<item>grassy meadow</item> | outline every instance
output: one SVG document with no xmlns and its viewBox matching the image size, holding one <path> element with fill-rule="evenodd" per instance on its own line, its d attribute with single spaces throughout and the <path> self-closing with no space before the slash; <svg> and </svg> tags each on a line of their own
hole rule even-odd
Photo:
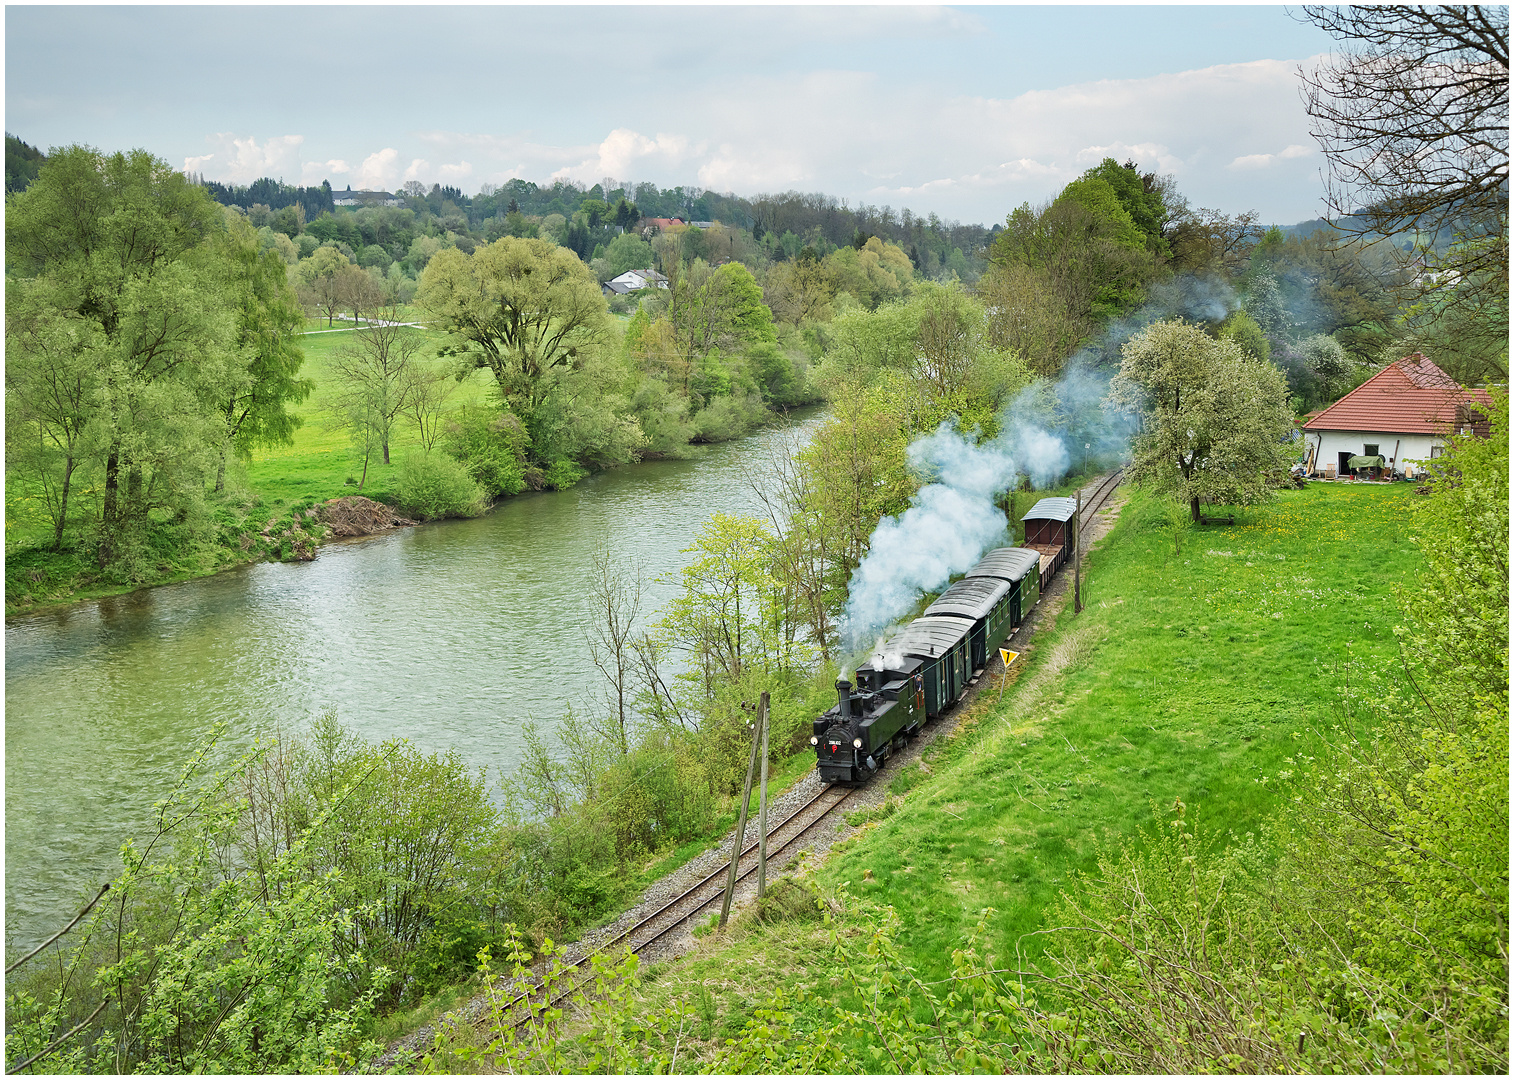
<svg viewBox="0 0 1514 1080">
<path fill-rule="evenodd" d="M 276 508 L 294 500 L 320 500 L 357 493 L 356 485 L 362 474 L 362 454 L 353 448 L 348 433 L 333 426 L 321 410 L 333 378 L 331 362 L 336 351 L 350 346 L 357 330 L 326 331 L 324 319 L 310 320 L 303 342 L 305 361 L 300 374 L 316 383 L 312 395 L 291 410 L 304 421 L 295 432 L 293 445 L 256 450 L 245 470 L 246 484 L 266 505 Z M 391 448 L 391 465 L 386 467 L 380 458 L 370 461 L 362 494 L 372 496 L 388 493 L 403 455 L 420 444 L 413 421 L 400 419 Z M 449 406 L 486 401 L 494 385 L 491 373 L 479 369 L 456 387 L 448 401 Z M 407 331 L 425 338 L 420 355 L 421 363 L 450 371 L 453 361 L 435 356 L 444 335 L 421 329 Z"/>
<path fill-rule="evenodd" d="M 1244 514 L 1234 527 L 1196 527 L 1182 532 L 1180 555 L 1158 504 L 1134 492 L 1111 533 L 1086 557 L 1085 611 L 1074 617 L 1070 604 L 1036 638 L 1003 690 L 988 687 L 953 736 L 927 751 L 924 764 L 893 778 L 888 802 L 853 819 L 864 826 L 822 865 L 799 872 L 828 895 L 843 890 L 866 904 L 892 907 L 903 920 L 896 944 L 926 983 L 950 976 L 953 951 L 989 907 L 987 950 L 1013 966 L 1016 953 L 1034 959 L 1048 906 L 1078 873 L 1094 870 L 1098 852 L 1148 837 L 1180 799 L 1188 820 L 1222 843 L 1230 834 L 1263 833 L 1288 790 L 1288 780 L 1334 719 L 1334 704 L 1367 670 L 1395 667 L 1393 582 L 1413 576 L 1416 556 L 1400 526 L 1412 487 L 1316 483 Z M 675 965 L 650 969 L 641 991 L 652 1009 L 674 996 L 688 1000 L 702 1016 L 688 1068 L 739 1030 L 775 989 L 803 983 L 822 991 L 841 983 L 829 965 L 828 931 L 817 919 L 761 924 L 749 918 Z M 863 948 L 868 940 L 855 922 L 841 931 Z"/>
</svg>

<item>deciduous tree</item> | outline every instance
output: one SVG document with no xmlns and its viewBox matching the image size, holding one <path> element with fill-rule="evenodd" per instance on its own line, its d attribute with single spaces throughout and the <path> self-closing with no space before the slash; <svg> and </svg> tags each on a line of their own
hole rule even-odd
<svg viewBox="0 0 1514 1080">
<path fill-rule="evenodd" d="M 323 408 L 344 428 L 352 434 L 356 445 L 365 449 L 363 476 L 365 481 L 368 462 L 368 447 L 380 452 L 385 465 L 390 464 L 390 446 L 396 421 L 412 407 L 416 388 L 430 373 L 422 370 L 418 360 L 424 342 L 414 329 L 400 324 L 393 309 L 387 309 L 368 326 L 354 331 L 350 339 L 334 353 L 330 366 L 333 379 Z"/>
<path fill-rule="evenodd" d="M 580 365 L 588 352 L 602 349 L 610 339 L 611 323 L 599 285 L 584 264 L 568 250 L 540 240 L 506 238 L 477 250 L 471 257 L 453 249 L 439 251 L 426 266 L 417 300 L 449 340 L 441 354 L 455 356 L 469 368 L 489 368 L 510 410 L 524 423 L 534 445 L 539 442 L 542 409 L 557 384 L 554 373 Z"/>
<path fill-rule="evenodd" d="M 291 443 L 301 419 L 287 409 L 288 404 L 305 400 L 313 389 L 313 381 L 298 377 L 304 354 L 299 344 L 304 317 L 286 272 L 284 260 L 273 250 L 260 250 L 250 225 L 233 212 L 226 213 L 226 233 L 220 245 L 229 272 L 224 282 L 235 308 L 241 377 L 224 393 L 228 450 L 248 458 L 253 447 Z M 223 489 L 226 455 L 223 450 L 216 478 L 216 491 Z"/>
<path fill-rule="evenodd" d="M 79 336 L 98 372 L 83 438 L 102 465 L 100 562 L 135 578 L 146 571 L 142 532 L 152 508 L 173 507 L 182 519 L 198 506 L 213 462 L 226 439 L 222 394 L 239 379 L 235 319 L 225 295 L 225 265 L 208 240 L 223 228 L 222 213 L 203 189 L 144 151 L 104 155 L 77 145 L 54 154 L 25 193 L 7 198 L 7 268 L 26 281 L 27 304 L 56 313 L 51 325 L 78 320 Z"/>
<path fill-rule="evenodd" d="M 1507 5 L 1385 5 L 1350 7 L 1308 6 L 1306 18 L 1343 42 L 1347 49 L 1312 73 L 1301 71 L 1303 98 L 1330 169 L 1326 200 L 1336 215 L 1353 215 L 1360 228 L 1386 236 L 1398 233 L 1487 235 L 1503 242 L 1452 249 L 1449 259 L 1425 252 L 1432 262 L 1461 276 L 1491 271 L 1502 279 L 1506 295 L 1508 275 L 1509 22 Z"/>
<path fill-rule="evenodd" d="M 1200 328 L 1180 320 L 1157 322 L 1135 335 L 1122 347 L 1122 367 L 1110 384 L 1109 404 L 1140 416 L 1143 428 L 1133 441 L 1128 475 L 1133 483 L 1151 485 L 1188 502 L 1193 520 L 1198 521 L 1201 503 L 1251 505 L 1269 500 L 1292 456 L 1285 441 L 1292 428 L 1286 384 L 1277 368 L 1246 355 L 1234 341 L 1212 339 Z"/>
</svg>

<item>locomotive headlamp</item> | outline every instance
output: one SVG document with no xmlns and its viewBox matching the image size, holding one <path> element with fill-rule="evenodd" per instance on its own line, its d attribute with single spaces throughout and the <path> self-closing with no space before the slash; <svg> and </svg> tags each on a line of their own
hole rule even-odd
<svg viewBox="0 0 1514 1080">
<path fill-rule="evenodd" d="M 862 747 L 863 743 L 860 738 L 853 739 L 853 744 L 854 748 L 859 749 Z"/>
<path fill-rule="evenodd" d="M 810 738 L 811 745 L 818 745 L 819 740 L 818 736 L 812 735 L 811 740 Z"/>
</svg>

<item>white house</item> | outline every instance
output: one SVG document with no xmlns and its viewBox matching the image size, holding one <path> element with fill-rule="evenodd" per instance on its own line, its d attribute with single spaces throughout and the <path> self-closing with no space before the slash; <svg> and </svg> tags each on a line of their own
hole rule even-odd
<svg viewBox="0 0 1514 1080">
<path fill-rule="evenodd" d="M 1415 464 L 1439 456 L 1450 433 L 1476 430 L 1478 434 L 1486 434 L 1488 391 L 1463 388 L 1423 355 L 1416 353 L 1392 363 L 1303 425 L 1312 472 L 1338 476 L 1349 472 L 1347 462 L 1353 456 L 1382 456 L 1391 470 L 1412 476 Z"/>
<path fill-rule="evenodd" d="M 635 290 L 654 287 L 665 289 L 669 287 L 667 278 L 656 271 L 648 269 L 628 271 L 604 283 L 601 290 L 607 295 L 622 295 Z"/>
<path fill-rule="evenodd" d="M 333 203 L 337 206 L 372 206 L 376 205 L 400 207 L 404 205 L 404 198 L 385 191 L 354 190 L 349 187 L 345 191 L 333 192 Z"/>
</svg>

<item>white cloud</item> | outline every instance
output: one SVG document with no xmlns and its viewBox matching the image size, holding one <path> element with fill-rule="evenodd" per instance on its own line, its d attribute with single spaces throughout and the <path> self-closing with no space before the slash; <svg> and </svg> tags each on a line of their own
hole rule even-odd
<svg viewBox="0 0 1514 1080">
<path fill-rule="evenodd" d="M 1309 217 L 1317 186 L 1294 62 L 1263 60 L 1124 79 L 1104 79 L 1000 97 L 950 95 L 931 85 L 863 71 L 839 70 L 729 75 L 718 82 L 641 103 L 638 126 L 607 126 L 586 140 L 577 132 L 559 141 L 542 140 L 534 131 L 414 131 L 403 178 L 468 186 L 520 177 L 539 182 L 566 178 L 592 185 L 607 175 L 666 186 L 691 183 L 748 196 L 799 188 L 983 223 L 1001 220 L 1016 204 L 1049 200 L 1067 182 L 1107 157 L 1176 177 L 1180 192 L 1196 205 L 1262 209 L 1265 216 L 1281 205 L 1278 191 L 1289 191 L 1280 221 Z M 368 158 L 358 172 L 364 187 L 399 183 L 401 151 L 390 148 Z M 1268 154 L 1251 153 L 1258 146 L 1284 148 Z"/>
<path fill-rule="evenodd" d="M 239 137 L 231 133 L 216 133 L 206 138 L 217 148 L 209 154 L 184 158 L 184 170 L 203 173 L 209 179 L 231 184 L 247 184 L 262 177 L 284 178 L 295 173 L 298 167 L 298 149 L 304 141 L 303 135 L 272 136 L 260 145 L 254 136 Z"/>
<path fill-rule="evenodd" d="M 1308 156 L 1311 152 L 1309 148 L 1300 144 L 1291 144 L 1278 153 L 1256 154 L 1238 156 L 1230 162 L 1229 169 L 1256 169 L 1269 167 L 1276 162 Z"/>
<path fill-rule="evenodd" d="M 319 185 L 323 180 L 328 180 L 333 176 L 342 176 L 350 172 L 350 167 L 346 161 L 339 159 L 332 159 L 322 162 L 307 161 L 302 164 L 302 183 L 307 186 Z"/>
<path fill-rule="evenodd" d="M 395 168 L 399 155 L 395 148 L 389 147 L 369 155 L 359 168 L 355 179 L 359 190 L 387 190 L 393 180 L 397 175 Z"/>
</svg>

